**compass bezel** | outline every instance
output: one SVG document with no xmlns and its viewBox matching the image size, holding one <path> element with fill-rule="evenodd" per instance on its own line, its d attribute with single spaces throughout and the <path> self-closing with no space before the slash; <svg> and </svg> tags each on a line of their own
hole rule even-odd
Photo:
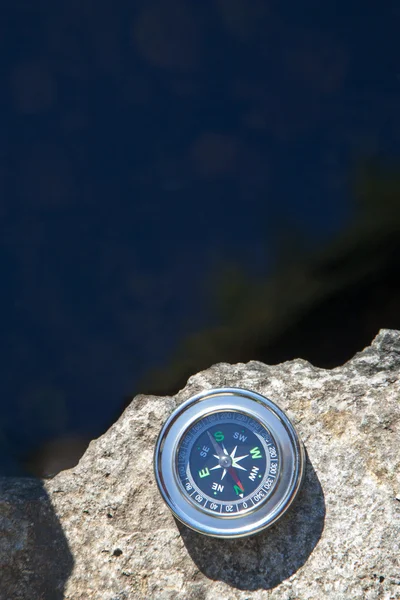
<svg viewBox="0 0 400 600">
<path fill-rule="evenodd" d="M 299 491 L 304 475 L 305 454 L 303 445 L 292 423 L 282 409 L 269 399 L 255 392 L 239 388 L 219 388 L 202 392 L 190 398 L 177 407 L 165 422 L 157 439 L 154 458 L 154 468 L 157 485 L 163 498 L 177 519 L 190 528 L 202 534 L 215 537 L 230 538 L 245 537 L 259 532 L 275 523 L 288 509 Z M 212 514 L 191 502 L 183 492 L 177 471 L 177 452 L 181 441 L 187 432 L 194 423 L 213 413 L 226 411 L 244 413 L 260 423 L 269 431 L 276 444 L 280 459 L 280 467 L 274 489 L 263 502 L 250 511 L 239 514 L 232 518 L 217 514 Z"/>
</svg>

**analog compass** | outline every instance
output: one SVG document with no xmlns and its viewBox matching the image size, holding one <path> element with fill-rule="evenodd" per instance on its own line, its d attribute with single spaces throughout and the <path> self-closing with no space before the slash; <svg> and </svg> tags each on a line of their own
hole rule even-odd
<svg viewBox="0 0 400 600">
<path fill-rule="evenodd" d="M 304 449 L 291 422 L 282 410 L 270 400 L 254 392 L 235 388 L 225 388 L 206 391 L 191 398 L 174 411 L 163 426 L 157 441 L 154 460 L 156 480 L 162 496 L 176 517 L 187 526 L 201 533 L 217 537 L 232 538 L 252 535 L 271 525 L 286 512 L 299 490 L 304 472 Z"/>
</svg>

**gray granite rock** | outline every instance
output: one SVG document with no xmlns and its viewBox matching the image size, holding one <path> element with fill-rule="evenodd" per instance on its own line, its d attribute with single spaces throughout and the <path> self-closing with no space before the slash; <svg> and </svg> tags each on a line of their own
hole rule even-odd
<svg viewBox="0 0 400 600">
<path fill-rule="evenodd" d="M 258 362 L 232 365 L 219 364 L 190 378 L 186 388 L 172 398 L 137 396 L 106 434 L 92 442 L 76 468 L 63 472 L 48 482 L 9 480 L 1 482 L 0 505 L 0 600 L 26 600 L 66 598 L 72 600 L 127 600 L 131 599 L 180 600 L 325 600 L 400 600 L 400 332 L 382 330 L 370 347 L 342 367 L 328 371 L 319 369 L 300 359 L 272 367 Z M 289 413 L 307 448 L 307 468 L 304 486 L 293 508 L 275 527 L 247 540 L 218 540 L 201 536 L 176 523 L 157 491 L 152 466 L 154 443 L 163 422 L 178 403 L 201 390 L 224 386 L 249 388 L 269 397 Z"/>
</svg>

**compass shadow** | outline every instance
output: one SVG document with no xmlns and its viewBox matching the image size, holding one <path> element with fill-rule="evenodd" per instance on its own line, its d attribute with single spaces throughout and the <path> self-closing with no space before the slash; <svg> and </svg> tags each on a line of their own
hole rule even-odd
<svg viewBox="0 0 400 600">
<path fill-rule="evenodd" d="M 202 573 L 210 579 L 223 581 L 231 586 L 242 590 L 271 589 L 290 577 L 305 563 L 317 544 L 323 532 L 325 516 L 325 504 L 323 490 L 315 471 L 307 455 L 305 478 L 302 488 L 294 504 L 284 516 L 272 527 L 254 537 L 231 540 L 224 540 L 203 536 L 189 529 L 177 521 L 182 539 L 192 559 Z"/>
<path fill-rule="evenodd" d="M 0 474 L 0 600 L 63 600 L 66 583 L 73 569 L 74 560 L 66 538 L 49 496 L 41 480 L 25 477 L 7 477 Z"/>
</svg>

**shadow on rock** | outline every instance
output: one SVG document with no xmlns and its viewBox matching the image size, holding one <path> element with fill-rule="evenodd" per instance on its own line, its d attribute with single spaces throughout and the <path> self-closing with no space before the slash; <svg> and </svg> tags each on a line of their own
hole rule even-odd
<svg viewBox="0 0 400 600">
<path fill-rule="evenodd" d="M 59 521 L 55 513 L 48 496 L 40 480 L 23 478 L 0 477 L 0 598 L 14 600 L 62 600 L 64 596 L 64 588 L 73 566 L 73 559 Z"/>
<path fill-rule="evenodd" d="M 244 590 L 269 589 L 273 588 L 291 576 L 305 563 L 321 537 L 324 525 L 325 513 L 325 505 L 323 491 L 315 471 L 307 457 L 306 473 L 303 486 L 295 503 L 284 517 L 272 527 L 264 532 L 251 538 L 232 540 L 221 540 L 200 535 L 177 522 L 183 540 L 191 557 L 199 569 L 210 579 L 222 581 L 236 588 Z"/>
</svg>

